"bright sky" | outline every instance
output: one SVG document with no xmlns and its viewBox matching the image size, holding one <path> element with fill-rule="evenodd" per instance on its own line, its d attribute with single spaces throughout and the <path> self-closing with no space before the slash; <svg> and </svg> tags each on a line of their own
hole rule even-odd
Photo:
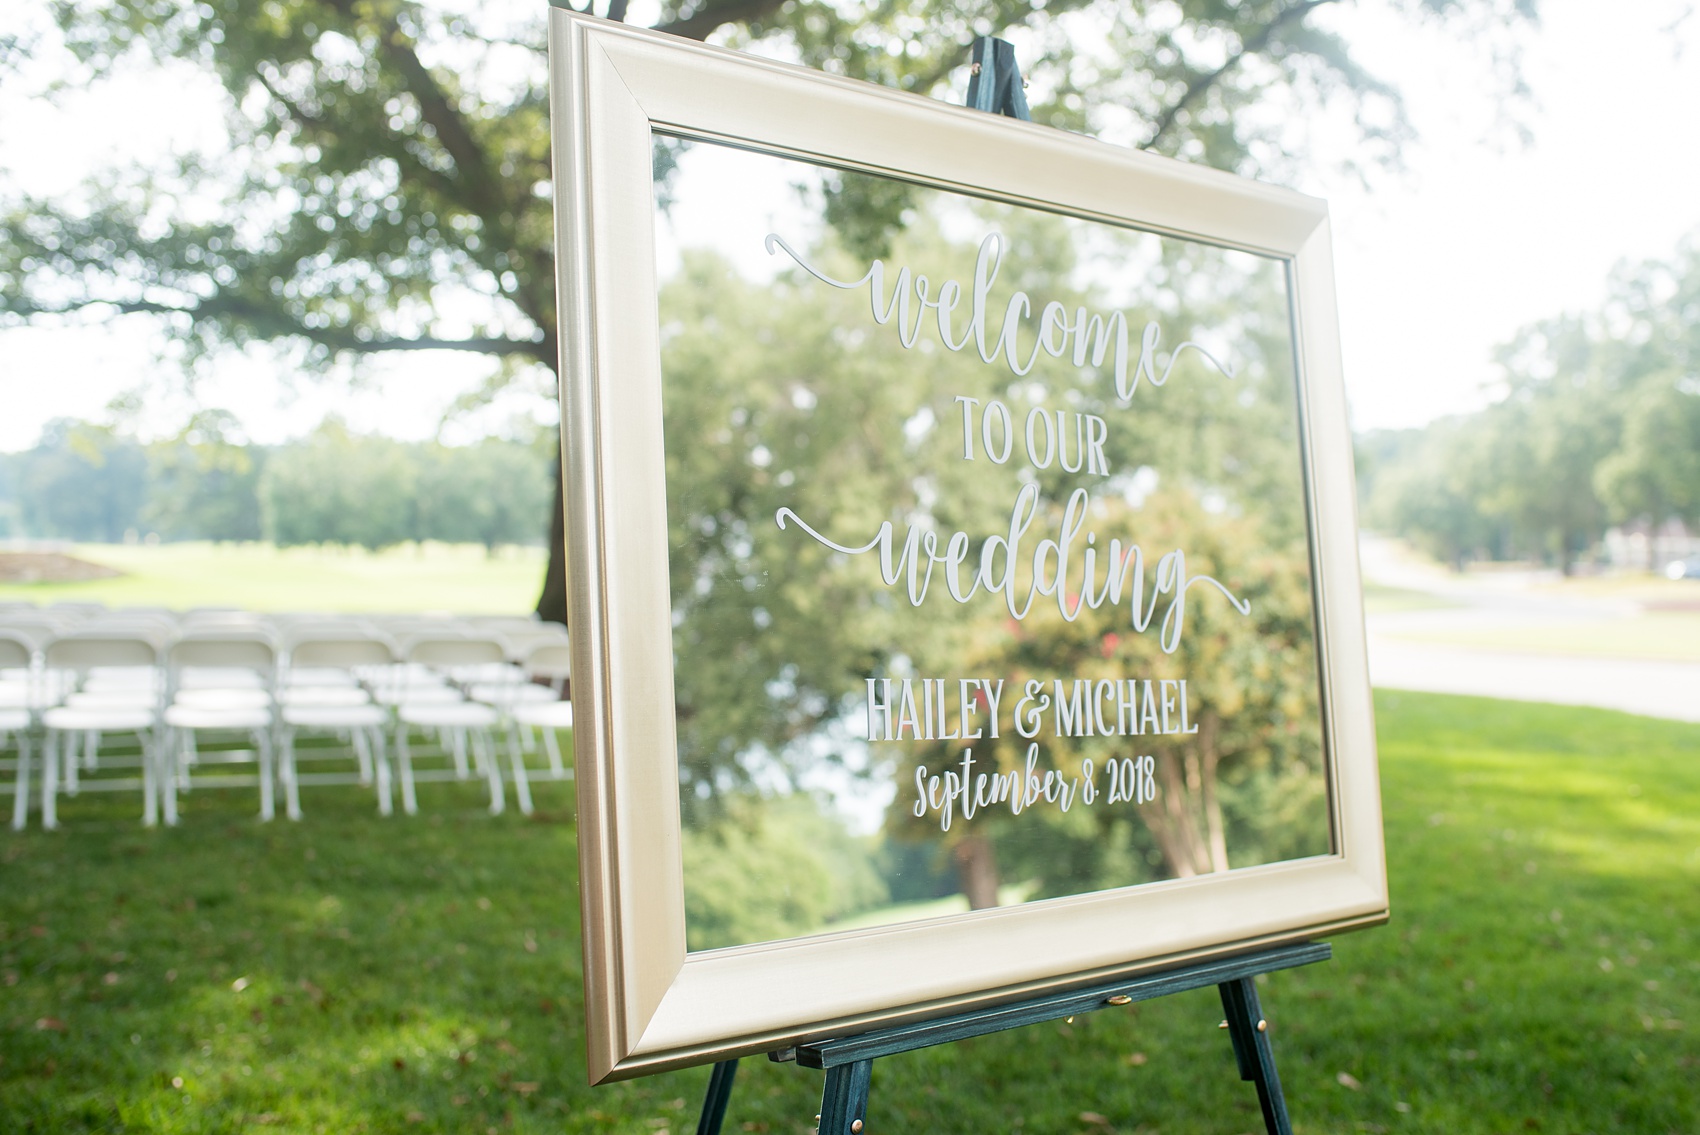
<svg viewBox="0 0 1700 1135">
<path fill-rule="evenodd" d="M 1485 59 L 1454 33 L 1413 28 L 1375 4 L 1339 9 L 1333 18 L 1371 70 L 1402 89 L 1421 139 L 1405 153 L 1406 175 L 1374 177 L 1369 188 L 1346 176 L 1318 172 L 1300 188 L 1329 198 L 1333 212 L 1348 391 L 1358 428 L 1408 426 L 1484 404 L 1495 376 L 1490 352 L 1527 323 L 1571 310 L 1597 308 L 1615 264 L 1670 255 L 1681 236 L 1700 227 L 1700 54 L 1700 19 L 1685 0 L 1650 0 L 1604 7 L 1588 0 L 1544 0 L 1542 25 L 1527 42 L 1523 62 L 1534 103 L 1520 114 L 1535 136 L 1527 148 L 1506 140 Z M 217 93 L 191 75 L 138 71 L 99 88 L 72 94 L 51 107 L 0 88 L 0 160 L 9 178 L 41 193 L 63 192 L 87 174 L 115 161 L 149 159 L 216 141 L 222 128 Z M 145 324 L 131 319 L 106 326 L 0 331 L 0 452 L 30 447 L 44 422 L 58 415 L 100 420 L 113 396 L 145 386 L 144 431 L 169 432 L 193 405 Z M 492 364 L 477 357 L 442 353 L 389 360 L 367 368 L 365 385 L 350 396 L 344 383 L 296 376 L 265 354 L 228 360 L 196 388 L 199 404 L 234 409 L 256 441 L 272 442 L 307 431 L 333 408 L 357 427 L 415 438 L 435 435 L 455 396 L 480 382 Z M 517 416 L 548 421 L 549 406 L 533 392 L 521 391 L 444 431 L 445 441 L 478 436 Z M 0 35 L 19 17 L 0 15 Z"/>
</svg>

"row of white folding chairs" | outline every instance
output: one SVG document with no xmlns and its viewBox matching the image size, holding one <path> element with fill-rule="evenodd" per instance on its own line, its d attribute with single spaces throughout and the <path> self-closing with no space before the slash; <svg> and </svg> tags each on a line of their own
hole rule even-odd
<svg viewBox="0 0 1700 1135">
<path fill-rule="evenodd" d="M 294 738 L 302 730 L 331 730 L 351 737 L 363 783 L 377 782 L 380 812 L 390 812 L 390 778 L 383 729 L 394 717 L 405 811 L 417 811 L 408 728 L 437 730 L 454 750 L 455 775 L 467 776 L 467 748 L 491 787 L 491 811 L 501 811 L 505 802 L 491 734 L 495 725 L 505 723 L 518 803 L 527 812 L 532 805 L 517 733 L 540 727 L 554 777 L 566 776 L 554 729 L 571 727 L 570 708 L 557 693 L 528 683 L 525 672 L 506 660 L 507 644 L 468 637 L 416 640 L 405 663 L 397 664 L 394 644 L 363 629 L 344 626 L 307 635 L 291 645 L 283 681 L 271 688 L 279 672 L 273 644 L 258 635 L 229 632 L 181 640 L 169 648 L 170 667 L 159 666 L 157 645 L 139 637 L 77 634 L 53 642 L 34 663 L 37 704 L 7 708 L 0 731 L 17 735 L 19 752 L 13 826 L 21 826 L 27 813 L 30 709 L 38 711 L 47 734 L 43 787 L 43 823 L 54 824 L 61 734 L 84 737 L 85 760 L 100 732 L 129 731 L 141 739 L 145 822 L 176 821 L 176 789 L 196 757 L 193 740 L 197 730 L 249 731 L 260 763 L 261 816 L 272 817 L 272 733 L 280 732 L 284 750 L 277 768 L 290 818 L 300 817 Z M 474 669 L 474 677 L 499 670 L 502 681 L 471 686 L 472 701 L 442 684 L 425 661 Z M 530 651 L 537 669 L 563 686 L 571 665 L 564 644 L 556 640 Z M 56 675 L 81 667 L 84 687 L 65 696 Z M 65 766 L 68 788 L 76 790 L 77 759 L 68 741 Z M 371 681 L 370 694 L 347 677 L 358 670 Z"/>
</svg>

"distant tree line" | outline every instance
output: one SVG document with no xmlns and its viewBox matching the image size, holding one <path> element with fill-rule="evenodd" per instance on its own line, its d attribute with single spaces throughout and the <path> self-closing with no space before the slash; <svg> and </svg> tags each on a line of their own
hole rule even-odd
<svg viewBox="0 0 1700 1135">
<path fill-rule="evenodd" d="M 1365 526 L 1409 537 L 1441 559 L 1458 564 L 1474 559 L 1532 559 L 1568 568 L 1588 557 L 1611 526 L 1660 525 L 1673 520 L 1700 529 L 1700 238 L 1699 234 L 1684 242 L 1670 261 L 1640 264 L 1618 272 L 1603 310 L 1590 315 L 1568 315 L 1529 327 L 1497 353 L 1507 384 L 1505 397 L 1479 413 L 1442 419 L 1420 429 L 1372 432 L 1357 441 Z"/>
<path fill-rule="evenodd" d="M 241 444 L 234 419 L 220 410 L 199 413 L 178 436 L 146 444 L 114 428 L 64 419 L 50 422 L 33 450 L 0 456 L 0 537 L 116 542 L 152 534 L 162 540 L 271 541 L 281 545 L 332 543 L 378 549 L 410 541 L 541 545 L 546 536 L 553 453 L 547 447 L 491 438 L 469 446 L 406 442 L 353 432 L 333 418 L 303 439 L 271 447 Z"/>
</svg>

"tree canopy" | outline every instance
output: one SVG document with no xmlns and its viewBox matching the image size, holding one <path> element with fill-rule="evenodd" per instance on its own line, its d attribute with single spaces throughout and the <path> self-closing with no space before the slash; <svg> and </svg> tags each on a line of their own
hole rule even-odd
<svg viewBox="0 0 1700 1135">
<path fill-rule="evenodd" d="M 199 359 L 256 341 L 281 345 L 313 368 L 337 358 L 431 349 L 465 350 L 504 360 L 491 389 L 521 368 L 557 365 L 541 2 L 521 11 L 394 0 L 59 0 L 52 12 L 79 82 L 94 81 L 132 55 L 189 64 L 216 76 L 226 95 L 230 153 L 186 156 L 171 168 L 112 171 L 69 199 L 35 200 L 11 187 L 0 193 L 0 328 L 53 321 L 86 311 L 156 318 Z M 1028 60 L 1035 120 L 1246 173 L 1285 174 L 1304 145 L 1292 124 L 1342 106 L 1352 115 L 1364 163 L 1394 163 L 1409 132 L 1396 92 L 1358 65 L 1346 43 L 1317 17 L 1340 0 L 1163 0 L 991 0 L 950 7 L 903 0 L 844 6 L 817 0 L 708 0 L 660 5 L 658 29 L 729 44 L 929 95 L 955 82 L 973 36 L 1025 26 L 1041 49 Z M 1445 20 L 1480 33 L 1532 18 L 1536 0 L 1388 0 L 1413 17 Z M 883 241 L 904 206 L 901 193 L 867 201 L 841 186 L 829 188 L 838 227 Z M 558 500 L 552 566 L 539 609 L 565 619 Z M 44 46 L 21 40 L 5 44 L 7 60 Z M 609 0 L 608 17 L 625 18 L 626 0 Z"/>
<path fill-rule="evenodd" d="M 1592 552 L 1610 525 L 1676 522 L 1700 528 L 1700 275 L 1700 234 L 1685 240 L 1672 257 L 1623 267 L 1612 282 L 1608 300 L 1599 312 L 1554 317 L 1524 329 L 1497 355 L 1504 375 L 1503 397 L 1479 413 L 1437 422 L 1421 430 L 1368 440 L 1372 456 L 1366 495 L 1367 522 L 1415 539 L 1444 560 L 1527 557 L 1569 567 Z"/>
</svg>

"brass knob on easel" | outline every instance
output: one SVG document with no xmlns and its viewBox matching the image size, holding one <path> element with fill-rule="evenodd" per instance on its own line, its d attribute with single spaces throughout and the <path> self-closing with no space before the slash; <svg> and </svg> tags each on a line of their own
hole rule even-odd
<svg viewBox="0 0 1700 1135">
<path fill-rule="evenodd" d="M 1268 1022 L 1264 1019 L 1260 1019 L 1258 1022 L 1256 1027 L 1259 1032 L 1266 1032 L 1268 1029 Z"/>
<path fill-rule="evenodd" d="M 851 1131 L 854 1133 L 860 1133 L 863 1129 L 864 1125 L 862 1119 L 855 1119 L 851 1125 Z"/>
<path fill-rule="evenodd" d="M 1229 1029 L 1229 1022 L 1225 1019 L 1219 1023 L 1218 1028 L 1224 1030 Z"/>
<path fill-rule="evenodd" d="M 1125 995 L 1115 995 L 1106 999 L 1106 1004 L 1114 1006 L 1120 1006 L 1132 1003 L 1132 997 Z"/>
</svg>

